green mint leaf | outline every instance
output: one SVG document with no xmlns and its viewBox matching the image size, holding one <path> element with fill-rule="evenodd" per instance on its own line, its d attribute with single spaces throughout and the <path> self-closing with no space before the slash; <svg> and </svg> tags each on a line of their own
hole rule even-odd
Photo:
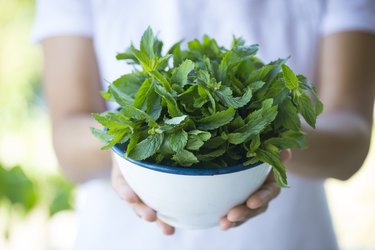
<svg viewBox="0 0 375 250">
<path fill-rule="evenodd" d="M 188 140 L 186 147 L 189 150 L 198 150 L 204 145 L 204 141 L 201 140 L 198 136 L 194 135 L 189 135 Z"/>
<path fill-rule="evenodd" d="M 145 120 L 151 124 L 152 126 L 156 126 L 157 124 L 155 120 L 149 115 L 145 112 L 139 109 L 138 109 L 131 105 L 123 105 L 121 110 L 120 111 L 121 114 L 132 119 L 141 121 Z"/>
<path fill-rule="evenodd" d="M 209 140 L 204 144 L 204 148 L 211 149 L 215 149 L 223 145 L 227 140 L 228 139 L 224 139 L 220 136 L 215 136 L 217 137 L 214 137 Z"/>
<path fill-rule="evenodd" d="M 185 166 L 187 167 L 199 162 L 195 155 L 191 152 L 186 150 L 182 150 L 173 155 L 172 159 L 177 162 L 180 166 Z"/>
<path fill-rule="evenodd" d="M 173 54 L 173 66 L 176 67 L 182 63 L 186 58 L 187 51 L 181 51 L 181 50 L 180 46 L 182 41 L 180 41 L 172 46 L 168 52 L 168 54 Z"/>
<path fill-rule="evenodd" d="M 154 155 L 159 149 L 162 143 L 164 138 L 163 134 L 154 134 L 150 135 L 145 139 L 140 142 L 129 152 L 128 157 L 129 157 L 135 160 L 144 160 Z"/>
<path fill-rule="evenodd" d="M 125 157 L 128 157 L 131 151 L 135 148 L 138 143 L 140 139 L 140 135 L 137 131 L 136 133 L 134 133 L 130 139 L 129 143 L 126 149 Z"/>
<path fill-rule="evenodd" d="M 238 55 L 243 58 L 249 57 L 255 55 L 257 52 L 259 48 L 259 46 L 258 44 L 254 44 L 249 46 L 246 45 L 244 39 L 240 37 L 239 38 L 235 37 L 233 37 L 232 44 L 232 50 Z"/>
<path fill-rule="evenodd" d="M 115 115 L 111 112 L 109 111 L 99 114 L 95 114 L 97 113 L 92 114 L 92 117 L 102 125 L 107 128 L 111 127 L 114 125 L 112 124 L 117 124 L 117 121 L 111 117 Z M 121 127 L 121 124 L 120 125 Z"/>
<path fill-rule="evenodd" d="M 289 130 L 282 133 L 281 133 L 279 137 L 275 137 L 268 139 L 264 142 L 265 145 L 270 144 L 274 145 L 275 146 L 280 149 L 293 149 L 291 148 L 300 149 L 306 149 L 307 147 L 307 142 L 305 133 L 298 131 Z"/>
<path fill-rule="evenodd" d="M 298 114 L 297 108 L 295 107 L 290 99 L 287 99 L 278 106 L 279 107 L 278 114 L 275 120 L 275 124 L 277 128 L 283 127 L 287 129 L 298 131 L 301 129 L 301 122 L 299 117 Z"/>
<path fill-rule="evenodd" d="M 114 101 L 111 96 L 109 92 L 110 91 L 101 91 L 100 93 L 103 98 L 108 101 Z"/>
<path fill-rule="evenodd" d="M 278 105 L 288 98 L 290 94 L 290 90 L 288 90 L 285 86 L 284 82 L 282 81 L 281 74 L 278 75 L 278 76 L 274 78 L 272 82 L 268 87 L 267 91 L 265 93 L 264 98 L 271 98 L 274 100 L 274 104 L 277 105 Z"/>
<path fill-rule="evenodd" d="M 232 133 L 228 133 L 228 141 L 233 144 L 240 144 L 246 141 L 253 136 L 258 134 L 262 132 L 275 118 L 277 114 L 277 106 L 267 107 L 268 104 L 260 109 L 251 113 L 246 119 L 247 123 L 242 127 L 236 130 Z"/>
<path fill-rule="evenodd" d="M 122 142 L 127 141 L 130 137 L 129 130 L 125 129 L 121 129 L 123 130 L 117 130 L 115 134 L 114 135 L 113 139 L 106 145 L 101 148 L 101 150 L 106 150 L 110 149 L 114 146 L 121 141 Z"/>
<path fill-rule="evenodd" d="M 216 102 L 213 96 L 210 92 L 210 91 L 206 89 L 200 85 L 198 85 L 198 94 L 201 98 L 199 99 L 203 101 L 201 103 L 202 105 L 206 103 L 206 101 L 209 101 L 211 105 L 212 111 L 215 112 L 216 112 Z M 198 103 L 194 102 L 194 107 L 199 108 L 202 106 L 198 105 L 196 104 Z M 207 99 L 208 97 L 208 100 Z"/>
<path fill-rule="evenodd" d="M 286 61 L 286 59 L 279 59 L 277 60 L 272 62 L 267 65 L 263 66 L 260 68 L 251 72 L 249 76 L 246 81 L 246 83 L 251 83 L 257 81 L 262 81 L 268 83 L 269 83 L 277 76 L 281 69 L 281 65 L 283 65 Z"/>
<path fill-rule="evenodd" d="M 296 102 L 298 111 L 299 111 L 304 118 L 307 123 L 312 127 L 315 128 L 316 120 L 316 114 L 313 106 L 310 99 L 307 94 L 302 91 L 298 91 L 298 94 L 295 95 L 294 101 Z"/>
<path fill-rule="evenodd" d="M 147 96 L 146 101 L 146 112 L 155 120 L 157 120 L 160 116 L 162 109 L 161 101 L 161 97 L 155 92 L 154 87 L 151 87 L 150 92 L 149 90 Z"/>
<path fill-rule="evenodd" d="M 133 52 L 135 49 L 135 48 L 132 43 L 131 45 L 126 51 L 122 53 L 118 53 L 116 57 L 117 60 L 126 60 L 128 64 L 133 65 L 140 65 L 140 64 L 139 60 L 135 57 Z"/>
<path fill-rule="evenodd" d="M 180 102 L 183 107 L 186 109 L 184 110 L 192 111 L 196 109 L 197 99 L 206 99 L 199 95 L 197 90 L 198 86 L 197 85 L 193 85 L 188 88 L 183 92 L 179 94 L 176 98 L 178 102 Z"/>
<path fill-rule="evenodd" d="M 141 39 L 140 46 L 141 51 L 144 53 L 151 59 L 154 57 L 154 37 L 152 29 L 149 26 L 144 33 Z"/>
<path fill-rule="evenodd" d="M 211 39 L 209 36 L 205 35 L 203 37 L 203 43 L 202 41 L 203 49 L 204 53 L 207 57 L 215 59 L 219 57 L 220 57 L 220 49 L 215 39 Z"/>
<path fill-rule="evenodd" d="M 140 110 L 146 101 L 146 98 L 151 88 L 151 79 L 148 78 L 143 82 L 136 95 L 135 96 L 133 105 L 135 106 L 133 107 L 140 108 Z"/>
<path fill-rule="evenodd" d="M 133 73 L 131 74 L 127 74 L 122 76 L 113 82 L 110 86 L 116 86 L 117 90 L 122 93 L 122 94 L 127 96 L 126 99 L 130 98 L 131 103 L 140 87 L 145 80 L 147 76 L 143 73 Z"/>
<path fill-rule="evenodd" d="M 254 153 L 260 146 L 261 145 L 260 136 L 258 133 L 257 135 L 253 136 L 253 137 L 250 144 L 249 151 L 249 152 Z"/>
<path fill-rule="evenodd" d="M 206 86 L 210 83 L 211 79 L 209 72 L 205 70 L 199 70 L 198 73 L 197 78 L 198 82 L 203 83 L 205 87 Z"/>
<path fill-rule="evenodd" d="M 109 92 L 110 94 L 117 103 L 121 106 L 129 105 L 129 104 L 133 103 L 133 99 L 114 85 L 110 85 L 112 86 L 109 86 Z"/>
<path fill-rule="evenodd" d="M 179 130 L 168 131 L 171 133 L 166 133 L 164 137 L 164 141 L 162 145 L 161 144 L 160 152 L 164 155 L 171 155 L 184 149 L 187 144 L 188 140 L 188 133 L 182 129 L 177 129 Z"/>
<path fill-rule="evenodd" d="M 227 79 L 229 71 L 230 71 L 236 66 L 238 66 L 241 61 L 240 57 L 235 53 L 231 51 L 227 51 L 229 52 L 226 52 L 224 57 L 221 62 L 218 69 L 218 76 L 217 76 L 219 81 L 225 82 Z"/>
<path fill-rule="evenodd" d="M 188 81 L 188 74 L 195 68 L 195 64 L 190 60 L 186 60 L 181 64 L 173 71 L 172 76 L 172 82 L 176 83 L 182 86 L 186 85 Z"/>
<path fill-rule="evenodd" d="M 173 56 L 171 55 L 167 55 L 162 57 L 158 59 L 157 59 L 155 67 L 156 70 L 160 71 L 165 70 L 165 69 L 168 65 L 169 59 Z"/>
<path fill-rule="evenodd" d="M 173 117 L 175 117 L 183 115 L 183 114 L 178 107 L 177 103 L 175 99 L 166 89 L 161 86 L 157 84 L 155 84 L 154 87 L 155 92 L 162 97 L 165 101 L 166 102 L 169 114 Z"/>
<path fill-rule="evenodd" d="M 204 144 L 207 141 L 211 138 L 211 133 L 205 131 L 195 130 L 191 130 L 193 131 L 189 131 L 188 140 L 186 147 L 187 149 L 192 150 L 199 150 Z"/>
<path fill-rule="evenodd" d="M 189 42 L 188 43 L 188 48 L 193 51 L 196 51 L 203 52 L 203 47 L 199 40 L 195 39 Z"/>
<path fill-rule="evenodd" d="M 184 42 L 184 39 L 181 40 L 172 45 L 168 51 L 167 54 L 174 54 L 175 51 L 180 49 L 182 42 Z"/>
<path fill-rule="evenodd" d="M 198 136 L 199 139 L 203 141 L 206 141 L 210 139 L 211 137 L 211 133 L 206 131 L 196 130 L 197 129 L 190 131 L 189 130 L 189 135 L 190 135 Z"/>
<path fill-rule="evenodd" d="M 159 57 L 161 56 L 163 46 L 163 42 L 156 37 L 158 36 L 154 36 L 154 44 L 153 49 L 156 56 Z"/>
<path fill-rule="evenodd" d="M 155 58 L 150 59 L 146 53 L 142 51 L 135 49 L 131 51 L 134 57 L 135 57 L 142 67 L 145 72 L 149 72 L 154 70 L 155 62 L 154 63 Z"/>
<path fill-rule="evenodd" d="M 254 81 L 256 82 L 252 82 L 248 84 L 248 86 L 252 91 L 253 92 L 254 92 L 262 88 L 265 84 L 265 82 L 261 81 Z"/>
<path fill-rule="evenodd" d="M 160 82 L 163 87 L 169 92 L 171 92 L 171 83 L 169 81 L 164 75 L 157 71 L 152 71 L 154 72 L 149 72 L 151 76 L 152 75 L 158 82 Z"/>
<path fill-rule="evenodd" d="M 274 68 L 274 66 L 272 65 L 267 65 L 263 67 L 262 67 L 259 69 L 252 71 L 249 76 L 247 80 L 245 81 L 248 83 L 256 82 L 260 81 L 261 82 L 265 82 L 267 76 Z"/>
<path fill-rule="evenodd" d="M 218 128 L 227 124 L 231 122 L 233 119 L 236 111 L 231 107 L 227 109 L 228 110 L 218 112 L 211 115 L 203 118 L 197 121 L 197 125 L 198 129 L 205 130 L 212 130 Z"/>
<path fill-rule="evenodd" d="M 169 142 L 173 151 L 177 152 L 182 150 L 186 145 L 188 141 L 188 133 L 182 129 L 180 129 L 175 132 L 171 134 L 170 133 Z"/>
<path fill-rule="evenodd" d="M 92 133 L 93 134 L 101 141 L 106 144 L 110 143 L 113 140 L 114 136 L 115 135 L 110 135 L 105 132 L 107 131 L 100 130 L 96 128 L 91 127 L 90 129 Z"/>
<path fill-rule="evenodd" d="M 315 106 L 315 112 L 317 116 L 323 112 L 323 108 L 324 108 L 323 104 L 320 100 L 317 93 L 316 88 L 302 75 L 297 75 L 297 77 L 299 81 L 300 86 L 303 90 L 307 90 L 310 91 L 314 98 Z"/>
<path fill-rule="evenodd" d="M 289 58 L 289 57 L 286 59 L 279 59 L 268 64 L 271 65 L 272 65 L 272 69 L 267 75 L 265 79 L 266 82 L 271 82 L 279 73 L 282 69 L 282 65 L 284 65 Z"/>
<path fill-rule="evenodd" d="M 176 117 L 169 119 L 165 120 L 165 124 L 172 125 L 178 125 L 184 121 L 187 117 L 187 115 L 184 115 Z"/>
<path fill-rule="evenodd" d="M 109 111 L 99 114 L 92 114 L 92 117 L 102 125 L 110 130 L 112 129 L 119 130 L 127 128 L 131 130 L 133 133 L 133 129 L 134 125 L 128 118 L 124 116 L 120 113 L 118 112 Z"/>
<path fill-rule="evenodd" d="M 231 89 L 227 87 L 217 92 L 216 93 L 216 94 L 223 104 L 227 107 L 232 107 L 236 109 L 240 108 L 244 106 L 248 103 L 249 103 L 252 97 L 252 91 L 250 87 L 246 88 L 245 93 L 240 97 L 234 97 L 233 98 Z"/>
<path fill-rule="evenodd" d="M 208 153 L 196 155 L 200 162 L 201 161 L 208 161 L 216 159 L 216 158 L 221 156 L 226 152 L 226 148 L 222 146 L 222 147 L 219 148 L 215 150 Z"/>
<path fill-rule="evenodd" d="M 294 73 L 287 65 L 283 64 L 281 67 L 282 67 L 282 70 L 285 81 L 285 84 L 288 89 L 293 90 L 297 89 L 299 86 L 298 79 L 296 75 Z"/>
<path fill-rule="evenodd" d="M 245 123 L 241 116 L 237 115 L 239 116 L 235 117 L 229 125 L 229 131 L 232 131 L 244 126 L 245 124 Z"/>
<path fill-rule="evenodd" d="M 280 156 L 280 155 L 277 149 L 271 149 L 273 150 L 267 149 L 268 150 L 258 149 L 256 152 L 256 158 L 260 161 L 265 162 L 269 164 L 273 167 L 273 171 L 275 179 L 277 183 L 280 187 L 288 187 L 285 167 L 282 162 Z"/>
</svg>

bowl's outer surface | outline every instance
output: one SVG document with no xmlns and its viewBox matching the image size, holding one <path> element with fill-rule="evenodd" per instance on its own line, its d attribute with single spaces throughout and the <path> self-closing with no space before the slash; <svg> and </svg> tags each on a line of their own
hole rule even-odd
<svg viewBox="0 0 375 250">
<path fill-rule="evenodd" d="M 219 219 L 228 212 L 228 210 L 236 205 L 243 203 L 252 193 L 258 189 L 265 180 L 272 167 L 265 163 L 240 171 L 230 173 L 214 175 L 184 175 L 168 173 L 157 171 L 138 165 L 133 161 L 129 161 L 118 154 L 114 152 L 114 157 L 119 166 L 121 171 L 129 185 L 145 203 L 156 211 L 160 219 L 173 226 L 188 229 L 200 229 L 212 227 L 218 225 Z"/>
</svg>

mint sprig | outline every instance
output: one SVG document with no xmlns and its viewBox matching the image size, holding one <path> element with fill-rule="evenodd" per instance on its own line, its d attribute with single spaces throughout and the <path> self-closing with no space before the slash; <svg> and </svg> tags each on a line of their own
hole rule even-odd
<svg viewBox="0 0 375 250">
<path fill-rule="evenodd" d="M 234 37 L 230 50 L 218 45 L 216 40 L 204 35 L 202 41 L 197 40 L 189 41 L 187 50 L 181 48 L 181 41 L 173 45 L 166 55 L 162 54 L 163 44 L 148 27 L 141 38 L 139 49 L 132 45 L 123 53 L 117 55 L 117 60 L 124 60 L 135 67 L 133 72 L 120 77 L 110 85 L 107 91 L 102 93 L 105 99 L 117 102 L 121 107 L 117 110 L 92 115 L 95 119 L 107 129 L 105 130 L 92 129 L 93 134 L 105 143 L 104 149 L 108 149 L 119 143 L 126 147 L 125 157 L 173 166 L 198 167 L 223 167 L 242 163 L 246 165 L 261 161 L 266 162 L 273 166 L 273 173 L 278 184 L 283 187 L 287 187 L 287 178 L 284 166 L 280 158 L 280 150 L 290 148 L 307 148 L 305 135 L 301 130 L 300 114 L 310 126 L 315 127 L 317 116 L 322 112 L 323 106 L 313 85 L 303 75 L 297 75 L 285 64 L 288 59 L 281 59 L 265 64 L 255 56 L 259 45 L 247 45 L 243 39 Z M 309 94 L 313 97 L 311 101 Z"/>
</svg>

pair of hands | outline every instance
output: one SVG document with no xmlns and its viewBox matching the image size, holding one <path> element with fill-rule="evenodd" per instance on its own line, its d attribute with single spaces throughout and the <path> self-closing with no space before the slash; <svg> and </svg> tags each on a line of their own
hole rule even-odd
<svg viewBox="0 0 375 250">
<path fill-rule="evenodd" d="M 261 187 L 247 199 L 245 203 L 234 207 L 224 216 L 220 220 L 220 229 L 225 230 L 241 225 L 249 219 L 258 215 L 266 211 L 269 202 L 279 195 L 280 189 L 276 183 L 272 172 L 271 172 Z M 112 185 L 117 194 L 132 207 L 135 213 L 141 218 L 150 222 L 156 222 L 159 226 L 164 234 L 169 235 L 174 234 L 175 228 L 165 223 L 158 218 L 155 211 L 143 203 L 136 193 L 132 190 L 123 177 L 116 163 L 114 161 L 112 171 Z M 281 157 L 284 163 L 291 158 L 291 151 L 281 151 Z"/>
</svg>

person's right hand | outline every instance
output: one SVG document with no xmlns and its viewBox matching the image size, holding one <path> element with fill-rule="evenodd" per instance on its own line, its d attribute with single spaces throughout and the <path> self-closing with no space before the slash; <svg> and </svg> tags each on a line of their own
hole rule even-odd
<svg viewBox="0 0 375 250">
<path fill-rule="evenodd" d="M 136 214 L 141 218 L 147 221 L 152 222 L 157 222 L 163 233 L 167 235 L 172 235 L 175 231 L 174 227 L 167 224 L 158 219 L 155 211 L 151 208 L 144 204 L 140 198 L 137 195 L 130 187 L 124 178 L 117 164 L 113 161 L 112 173 L 111 180 L 112 186 L 116 192 L 121 198 L 123 200 L 129 204 L 133 209 Z"/>
</svg>

